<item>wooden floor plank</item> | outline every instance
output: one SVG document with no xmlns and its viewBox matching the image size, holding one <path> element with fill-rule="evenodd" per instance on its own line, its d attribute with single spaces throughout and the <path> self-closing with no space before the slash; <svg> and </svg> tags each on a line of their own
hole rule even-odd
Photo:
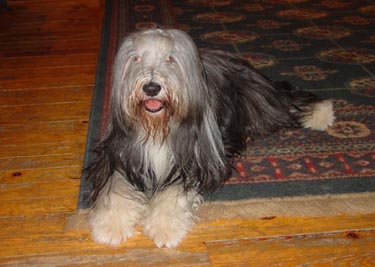
<svg viewBox="0 0 375 267">
<path fill-rule="evenodd" d="M 69 56 L 63 55 L 56 55 L 34 56 L 21 56 L 17 55 L 13 57 L 3 57 L 0 62 L 0 68 L 3 69 L 13 70 L 18 69 L 29 69 L 46 67 L 53 68 L 51 67 L 72 66 L 76 66 L 95 65 L 96 63 L 97 55 L 96 51 L 92 52 L 82 51 L 82 53 L 69 54 Z"/>
<path fill-rule="evenodd" d="M 1 204 L 0 217 L 18 216 L 33 216 L 49 214 L 60 213 L 71 213 L 77 210 L 76 209 L 78 194 L 78 190 L 76 195 L 64 195 L 63 197 L 45 198 L 40 198 L 36 197 L 32 199 L 24 199 L 4 200 Z M 27 241 L 30 237 L 25 235 L 24 237 Z M 43 247 L 43 241 L 38 245 Z M 22 219 L 18 220 L 18 224 L 20 223 Z M 27 246 L 27 243 L 21 245 Z M 35 243 L 34 246 L 38 246 Z"/>
<path fill-rule="evenodd" d="M 65 213 L 58 214 L 51 214 L 36 216 L 25 216 L 21 215 L 13 217 L 12 216 L 4 217 L 0 218 L 0 225 L 2 230 L 0 233 L 1 240 L 5 241 L 6 239 L 15 241 L 19 237 L 29 237 L 33 235 L 43 235 L 45 234 L 50 235 L 54 233 L 59 234 L 64 233 L 64 225 L 68 216 L 70 216 Z M 43 225 L 43 227 L 39 226 Z"/>
<path fill-rule="evenodd" d="M 97 68 L 93 65 L 89 65 L 85 67 L 79 66 L 67 66 L 52 68 L 28 69 L 5 69 L 0 72 L 0 90 L 7 89 L 43 88 L 58 87 L 88 86 L 94 84 L 94 79 L 93 74 Z"/>
<path fill-rule="evenodd" d="M 78 189 L 80 183 L 78 179 L 73 179 L 66 177 L 67 178 L 57 181 L 53 181 L 34 183 L 29 183 L 14 185 L 10 185 L 4 186 L 0 188 L 0 201 L 5 201 L 18 200 L 22 199 L 25 200 L 30 199 L 63 198 L 70 195 L 76 196 Z"/>
<path fill-rule="evenodd" d="M 15 34 L 9 34 L 3 35 L 0 41 L 0 47 L 7 48 L 7 47 L 12 48 L 22 47 L 22 46 L 26 47 L 32 44 L 37 44 L 41 45 L 50 44 L 58 45 L 57 43 L 63 44 L 67 47 L 73 47 L 76 45 L 68 41 L 76 40 L 85 39 L 91 38 L 97 34 L 98 34 L 98 30 L 96 28 L 92 28 L 87 29 L 83 27 L 80 32 L 74 31 L 48 32 L 41 31 L 31 32 L 26 29 L 27 33 L 23 34 L 22 38 L 20 41 L 19 33 Z M 88 47 L 88 45 L 80 47 Z"/>
<path fill-rule="evenodd" d="M 77 166 L 66 166 L 50 168 L 40 169 L 20 169 L 18 165 L 15 170 L 4 170 L 0 171 L 0 184 L 4 187 L 8 185 L 17 185 L 37 183 L 41 183 L 55 181 L 62 181 L 65 179 L 76 179 L 80 176 L 81 168 L 81 164 L 77 164 Z"/>
<path fill-rule="evenodd" d="M 0 158 L 0 169 L 5 171 L 8 170 L 15 170 L 19 171 L 24 170 L 36 169 L 57 168 L 73 166 L 80 166 L 83 159 L 83 154 L 77 154 L 70 153 L 66 154 L 62 154 L 41 156 L 34 156 L 11 158 Z"/>
<path fill-rule="evenodd" d="M 6 106 L 0 107 L 0 112 L 2 113 L 0 117 L 0 122 L 5 124 L 10 123 L 19 123 L 42 122 L 54 121 L 69 120 L 78 120 L 86 116 L 87 116 L 87 111 L 90 107 L 90 101 L 74 101 L 55 103 L 42 104 L 38 103 L 34 104 L 25 104 Z"/>
<path fill-rule="evenodd" d="M 5 144 L 9 144 L 36 143 L 45 143 L 53 141 L 55 142 L 74 141 L 79 142 L 85 140 L 87 132 L 87 122 L 86 118 L 81 121 L 58 121 L 22 124 L 9 124 L 2 126 L 2 130 L 0 133 L 0 143 Z"/>
<path fill-rule="evenodd" d="M 7 44 L 0 45 L 0 56 L 9 57 L 15 57 L 15 55 L 26 56 L 37 56 L 58 55 L 73 54 L 92 53 L 97 51 L 96 48 L 97 43 L 92 43 L 85 47 L 81 47 L 86 45 L 87 39 L 78 38 L 76 39 L 66 40 L 62 41 L 54 40 L 45 40 L 45 43 L 35 42 L 30 43 L 25 46 L 25 44 L 16 45 L 12 47 Z"/>
<path fill-rule="evenodd" d="M 84 140 L 80 141 L 72 142 L 67 141 L 63 142 L 52 142 L 54 141 L 43 143 L 29 143 L 23 144 L 25 143 L 15 144 L 0 144 L 0 161 L 6 159 L 13 158 L 37 156 L 57 155 L 64 154 L 73 154 L 78 152 L 76 151 L 82 151 L 85 146 Z"/>
<path fill-rule="evenodd" d="M 100 28 L 100 23 L 99 19 L 96 24 L 93 24 L 92 21 L 88 20 L 88 16 L 94 19 L 96 14 L 93 12 L 87 12 L 87 17 L 66 16 L 59 18 L 55 18 L 47 23 L 42 19 L 31 22 L 23 23 L 18 20 L 13 20 L 9 25 L 9 30 L 5 33 L 0 33 L 0 38 L 6 37 L 11 38 L 10 40 L 2 39 L 2 42 L 8 42 L 13 39 L 17 38 L 17 34 L 21 34 L 25 36 L 30 36 L 31 39 L 33 35 L 36 36 L 40 34 L 50 34 L 65 33 L 69 33 L 73 34 L 77 32 L 77 28 L 80 29 L 85 29 L 86 31 L 90 31 L 94 33 L 98 33 Z"/>
<path fill-rule="evenodd" d="M 264 266 L 270 267 L 275 266 L 359 266 L 374 266 L 375 262 L 375 229 L 368 230 L 348 231 L 329 233 L 287 236 L 257 238 L 253 239 L 208 242 L 207 245 L 211 262 L 213 266 Z"/>
<path fill-rule="evenodd" d="M 203 252 L 201 253 L 184 252 L 163 250 L 152 248 L 138 249 L 128 250 L 112 249 L 110 250 L 88 251 L 83 254 L 79 253 L 75 253 L 52 255 L 48 255 L 42 258 L 40 257 L 33 257 L 9 259 L 3 266 L 22 266 L 26 265 L 32 267 L 66 266 L 67 261 L 70 266 L 90 267 L 98 265 L 102 266 L 121 267 L 127 266 L 128 267 L 163 267 L 167 266 L 182 267 L 191 266 L 197 267 L 210 266 L 207 254 Z M 0 266 L 2 262 L 0 258 Z"/>
<path fill-rule="evenodd" d="M 12 12 L 8 12 L 3 15 L 7 17 L 7 21 L 0 20 L 0 23 L 28 23 L 36 21 L 52 21 L 57 19 L 72 18 L 87 18 L 87 21 L 94 25 L 100 21 L 101 11 L 99 7 L 103 5 L 103 1 L 99 0 L 90 1 L 84 0 L 82 1 L 8 1 L 8 5 Z M 12 32 L 10 31 L 1 31 L 4 32 Z M 92 16 L 96 14 L 96 18 Z"/>
<path fill-rule="evenodd" d="M 92 95 L 92 85 L 88 86 L 59 87 L 51 88 L 28 89 L 12 90 L 0 90 L 0 108 L 16 106 L 23 105 L 34 105 L 41 104 L 39 105 L 48 104 L 66 102 L 80 102 L 84 101 L 90 104 Z M 89 117 L 86 113 L 84 117 Z M 80 110 L 84 110 L 81 107 Z"/>
</svg>

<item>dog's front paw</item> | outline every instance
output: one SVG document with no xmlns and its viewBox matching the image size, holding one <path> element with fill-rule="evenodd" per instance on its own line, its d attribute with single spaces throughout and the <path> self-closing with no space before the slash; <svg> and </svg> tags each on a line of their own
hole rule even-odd
<svg viewBox="0 0 375 267">
<path fill-rule="evenodd" d="M 186 235 L 193 225 L 192 216 L 191 214 L 159 214 L 155 213 L 147 217 L 143 224 L 143 230 L 146 235 L 152 240 L 153 240 L 157 247 L 161 248 L 162 247 L 173 248 L 177 246 L 182 240 Z"/>
<path fill-rule="evenodd" d="M 194 213 L 198 208 L 204 199 L 194 191 L 185 193 L 182 188 L 172 186 L 156 194 L 147 207 L 143 221 L 143 232 L 159 247 L 163 247 L 172 248 L 177 246 L 192 228 L 194 224 L 195 218 Z"/>
<path fill-rule="evenodd" d="M 89 218 L 89 222 L 91 227 L 92 232 L 92 236 L 95 241 L 102 244 L 113 245 L 113 246 L 118 245 L 122 242 L 125 242 L 129 238 L 136 234 L 136 230 L 134 224 L 129 222 L 124 218 L 120 216 L 116 216 L 111 210 L 107 212 L 102 212 L 92 213 Z"/>
</svg>

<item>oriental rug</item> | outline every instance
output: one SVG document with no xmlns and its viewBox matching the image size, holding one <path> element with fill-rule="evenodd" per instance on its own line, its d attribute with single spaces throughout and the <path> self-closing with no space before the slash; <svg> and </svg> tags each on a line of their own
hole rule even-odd
<svg viewBox="0 0 375 267">
<path fill-rule="evenodd" d="M 244 155 L 236 160 L 236 170 L 226 184 L 209 198 L 202 210 L 202 219 L 208 220 L 217 218 L 287 216 L 321 216 L 342 214 L 369 213 L 375 211 L 375 26 L 375 2 L 363 0 L 350 1 L 328 0 L 317 1 L 309 0 L 257 0 L 251 1 L 229 0 L 131 0 L 107 0 L 105 8 L 101 45 L 98 61 L 96 85 L 92 105 L 84 165 L 88 164 L 95 156 L 91 151 L 103 133 L 107 120 L 113 59 L 120 42 L 129 32 L 150 27 L 170 27 L 185 30 L 192 36 L 199 48 L 221 49 L 238 54 L 245 58 L 262 73 L 273 80 L 287 80 L 295 86 L 311 91 L 324 98 L 333 98 L 335 103 L 336 123 L 326 132 L 318 132 L 302 129 L 281 131 L 264 139 L 252 141 Z M 92 185 L 82 180 L 78 209 L 83 210 L 88 208 L 87 196 L 90 192 Z"/>
</svg>

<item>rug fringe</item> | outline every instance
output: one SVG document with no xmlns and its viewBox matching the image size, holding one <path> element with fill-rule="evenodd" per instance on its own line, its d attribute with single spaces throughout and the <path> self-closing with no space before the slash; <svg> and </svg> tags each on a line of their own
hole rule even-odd
<svg viewBox="0 0 375 267">
<path fill-rule="evenodd" d="M 333 195 L 293 197 L 275 198 L 270 198 L 266 199 L 262 198 L 236 201 L 223 201 L 205 202 L 199 210 L 200 222 L 206 222 L 224 219 L 234 219 L 238 218 L 247 219 L 279 216 L 309 217 L 333 216 L 346 214 L 348 215 L 375 213 L 375 193 L 370 192 L 368 193 L 360 193 Z M 88 219 L 89 209 L 82 209 L 68 218 L 65 227 L 66 232 L 87 230 L 89 228 Z"/>
<path fill-rule="evenodd" d="M 210 221 L 222 218 L 230 219 L 239 218 L 258 218 L 274 216 L 294 216 L 309 217 L 332 216 L 346 214 L 350 215 L 359 214 L 367 214 L 375 212 L 375 193 L 371 192 L 367 193 L 358 193 L 334 195 L 291 197 L 260 199 L 254 199 L 235 201 L 217 201 L 208 203 L 204 203 L 200 210 L 200 216 L 203 221 Z"/>
</svg>

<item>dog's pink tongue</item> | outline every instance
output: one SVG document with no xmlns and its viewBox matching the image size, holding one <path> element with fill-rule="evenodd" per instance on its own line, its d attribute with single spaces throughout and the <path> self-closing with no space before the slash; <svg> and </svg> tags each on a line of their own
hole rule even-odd
<svg viewBox="0 0 375 267">
<path fill-rule="evenodd" d="M 158 100 L 154 99 L 150 99 L 145 102 L 145 105 L 148 110 L 158 110 L 162 108 L 162 102 Z"/>
</svg>

